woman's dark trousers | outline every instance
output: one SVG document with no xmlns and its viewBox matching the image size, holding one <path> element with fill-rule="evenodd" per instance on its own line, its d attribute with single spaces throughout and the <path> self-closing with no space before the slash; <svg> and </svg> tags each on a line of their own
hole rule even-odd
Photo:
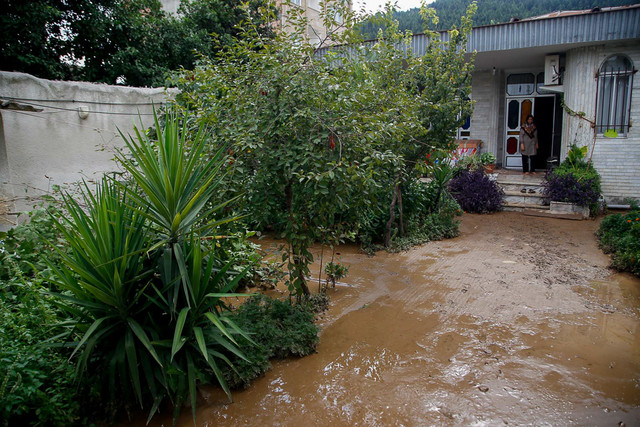
<svg viewBox="0 0 640 427">
<path fill-rule="evenodd" d="M 522 155 L 522 159 L 523 171 L 524 173 L 529 172 L 533 172 L 535 171 L 534 164 L 534 157 L 536 156 L 532 156 Z"/>
</svg>

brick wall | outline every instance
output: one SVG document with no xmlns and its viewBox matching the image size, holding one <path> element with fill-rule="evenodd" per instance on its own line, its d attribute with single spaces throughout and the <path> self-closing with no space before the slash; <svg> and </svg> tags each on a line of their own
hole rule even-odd
<svg viewBox="0 0 640 427">
<path fill-rule="evenodd" d="M 503 103 L 503 96 L 501 96 L 501 74 L 498 70 L 495 74 L 490 70 L 486 71 L 482 71 L 474 72 L 472 78 L 472 98 L 474 102 L 474 109 L 471 121 L 471 138 L 476 139 L 481 139 L 484 144 L 481 152 L 491 152 L 495 154 L 499 152 L 498 148 L 501 146 L 501 134 L 499 126 L 500 120 L 500 103 Z M 501 157 L 498 157 L 498 163 L 501 164 Z"/>
<path fill-rule="evenodd" d="M 608 204 L 625 204 L 625 198 L 640 199 L 640 76 L 634 74 L 631 102 L 631 127 L 626 137 L 613 138 L 597 137 L 594 144 L 594 130 L 588 122 L 565 112 L 564 116 L 562 157 L 565 157 L 569 146 L 574 143 L 580 146 L 589 146 L 589 155 L 593 156 L 593 164 L 602 177 L 602 190 Z M 571 110 L 585 112 L 585 117 L 593 121 L 595 116 L 597 83 L 595 76 L 603 61 L 613 54 L 626 54 L 637 70 L 640 66 L 640 47 L 636 44 L 618 44 L 587 47 L 570 50 L 566 54 L 565 93 L 565 103 Z"/>
</svg>

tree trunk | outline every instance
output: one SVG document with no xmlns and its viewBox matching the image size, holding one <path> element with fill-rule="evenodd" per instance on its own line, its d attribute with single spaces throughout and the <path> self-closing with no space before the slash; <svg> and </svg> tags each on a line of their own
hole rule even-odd
<svg viewBox="0 0 640 427">
<path fill-rule="evenodd" d="M 404 236 L 404 222 L 403 213 L 402 194 L 402 190 L 400 185 L 398 185 L 397 188 L 398 207 L 399 215 L 399 232 L 400 236 Z"/>
<path fill-rule="evenodd" d="M 319 270 L 318 289 L 318 293 L 321 293 L 322 288 L 321 283 L 321 279 L 323 271 L 322 269 L 323 265 L 323 259 L 324 245 L 321 246 L 320 266 Z"/>
<path fill-rule="evenodd" d="M 392 200 L 390 206 L 390 217 L 386 225 L 386 228 L 384 242 L 385 247 L 389 247 L 391 239 L 391 232 L 393 224 L 395 221 L 395 208 L 398 194 L 397 191 L 394 191 Z"/>
<path fill-rule="evenodd" d="M 303 271 L 302 267 L 301 269 L 302 263 L 300 259 L 300 256 L 294 253 L 294 264 L 296 265 L 297 269 L 297 274 L 300 285 L 302 291 L 305 296 L 309 296 L 310 295 L 310 291 L 306 283 L 306 280 Z"/>
<path fill-rule="evenodd" d="M 300 250 L 295 242 L 291 241 L 290 244 L 297 277 L 302 291 L 305 296 L 311 295 L 309 289 L 306 283 L 302 266 L 303 264 L 301 258 Z M 285 187 L 285 194 L 290 223 L 293 224 L 294 219 L 293 214 L 293 197 L 292 184 L 289 180 Z"/>
</svg>

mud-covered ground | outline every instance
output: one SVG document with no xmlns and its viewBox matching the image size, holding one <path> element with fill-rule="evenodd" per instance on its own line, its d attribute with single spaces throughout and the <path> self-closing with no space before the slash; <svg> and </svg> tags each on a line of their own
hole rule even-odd
<svg viewBox="0 0 640 427">
<path fill-rule="evenodd" d="M 609 258 L 598 249 L 595 235 L 597 221 L 571 221 L 523 216 L 519 213 L 501 213 L 483 216 L 466 214 L 462 219 L 460 237 L 445 241 L 433 242 L 399 254 L 380 253 L 369 258 L 354 247 L 341 247 L 341 261 L 351 266 L 345 285 L 329 291 L 333 304 L 321 322 L 323 328 L 317 354 L 274 363 L 274 368 L 245 391 L 235 392 L 232 405 L 218 390 L 203 390 L 203 401 L 197 412 L 198 425 L 333 425 L 598 425 L 640 425 L 640 279 L 608 270 Z M 185 411 L 179 425 L 192 425 L 191 411 Z"/>
</svg>

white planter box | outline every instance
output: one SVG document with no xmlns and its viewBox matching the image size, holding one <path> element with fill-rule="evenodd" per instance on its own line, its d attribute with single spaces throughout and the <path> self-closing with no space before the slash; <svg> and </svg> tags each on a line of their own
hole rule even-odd
<svg viewBox="0 0 640 427">
<path fill-rule="evenodd" d="M 576 213 L 581 215 L 585 219 L 589 218 L 589 208 L 587 207 L 579 206 L 575 204 L 571 203 L 563 202 L 558 202 L 550 201 L 550 212 L 553 213 L 563 214 L 564 213 Z"/>
</svg>

